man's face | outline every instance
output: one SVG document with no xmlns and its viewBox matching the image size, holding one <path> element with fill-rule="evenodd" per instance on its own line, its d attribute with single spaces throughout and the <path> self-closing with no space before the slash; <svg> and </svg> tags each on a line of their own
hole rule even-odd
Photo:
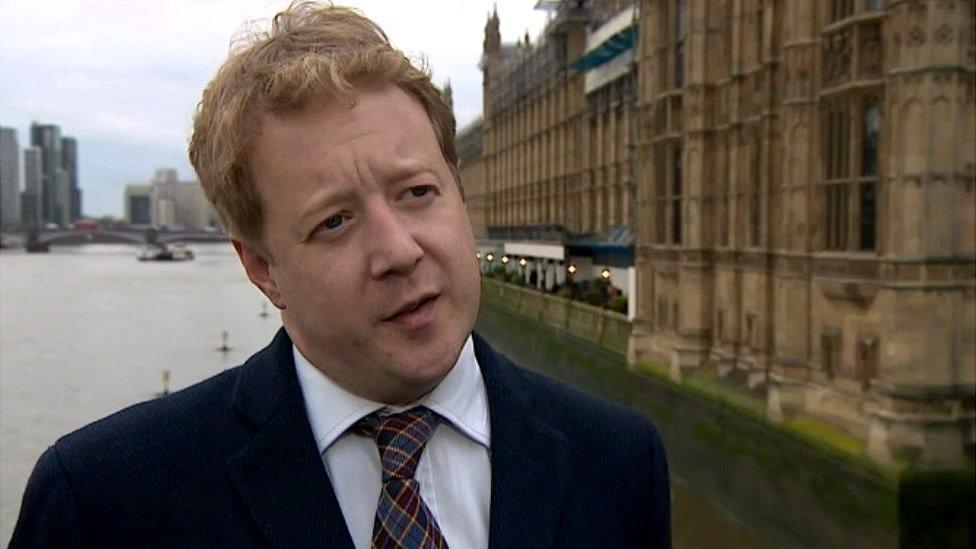
<svg viewBox="0 0 976 549">
<path fill-rule="evenodd" d="M 314 102 L 298 112 L 263 116 L 252 156 L 252 176 L 265 210 L 263 250 L 252 243 L 234 242 L 248 275 L 282 311 L 283 324 L 304 357 L 349 391 L 380 402 L 406 403 L 422 396 L 450 371 L 476 319 L 480 289 L 473 234 L 459 190 L 442 155 L 431 124 L 422 106 L 398 87 L 359 88 L 352 107 L 346 102 Z"/>
</svg>

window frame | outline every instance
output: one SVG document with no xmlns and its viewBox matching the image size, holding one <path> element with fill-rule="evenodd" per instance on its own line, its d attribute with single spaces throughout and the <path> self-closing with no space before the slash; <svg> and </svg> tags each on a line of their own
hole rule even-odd
<svg viewBox="0 0 976 549">
<path fill-rule="evenodd" d="M 849 89 L 822 98 L 821 118 L 823 161 L 823 177 L 820 187 L 820 197 L 824 227 L 820 245 L 821 251 L 875 254 L 880 253 L 879 230 L 879 200 L 882 179 L 881 152 L 883 145 L 883 89 L 873 86 Z M 874 171 L 867 171 L 864 160 L 868 138 L 865 125 L 866 112 L 872 105 L 876 109 L 877 129 L 874 142 Z"/>
</svg>

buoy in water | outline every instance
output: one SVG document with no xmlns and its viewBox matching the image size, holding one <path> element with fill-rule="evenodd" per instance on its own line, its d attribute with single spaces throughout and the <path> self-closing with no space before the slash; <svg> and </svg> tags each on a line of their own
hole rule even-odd
<svg viewBox="0 0 976 549">
<path fill-rule="evenodd" d="M 163 370 L 162 375 L 162 379 L 163 387 L 162 391 L 156 394 L 157 397 L 162 397 L 167 395 L 170 393 L 170 389 L 169 385 L 170 381 L 170 370 Z"/>
<path fill-rule="evenodd" d="M 227 352 L 232 349 L 228 346 L 228 333 L 225 329 L 221 333 L 221 337 L 222 343 L 217 349 L 218 351 L 223 352 Z"/>
</svg>

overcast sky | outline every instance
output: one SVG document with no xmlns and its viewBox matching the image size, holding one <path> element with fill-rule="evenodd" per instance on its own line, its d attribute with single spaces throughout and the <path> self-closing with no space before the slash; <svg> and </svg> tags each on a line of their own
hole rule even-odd
<svg viewBox="0 0 976 549">
<path fill-rule="evenodd" d="M 0 125 L 17 128 L 20 147 L 28 146 L 30 121 L 60 125 L 62 133 L 78 139 L 80 185 L 83 190 L 83 214 L 121 216 L 124 184 L 149 180 L 157 167 L 176 167 L 182 179 L 196 179 L 185 155 L 192 115 L 203 88 L 227 54 L 229 41 L 249 21 L 261 26 L 288 1 L 269 0 L 0 0 Z M 413 58 L 426 56 L 438 86 L 450 79 L 459 128 L 479 117 L 481 109 L 481 74 L 477 66 L 481 53 L 484 24 L 493 5 L 497 3 L 503 41 L 514 41 L 528 31 L 534 39 L 546 23 L 546 13 L 533 9 L 537 0 L 357 0 L 337 3 L 358 7 L 382 26 L 395 46 Z"/>
</svg>

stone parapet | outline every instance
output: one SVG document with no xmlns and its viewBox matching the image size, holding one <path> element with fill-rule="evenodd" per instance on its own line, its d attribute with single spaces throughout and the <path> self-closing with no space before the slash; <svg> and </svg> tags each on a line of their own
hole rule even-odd
<svg viewBox="0 0 976 549">
<path fill-rule="evenodd" d="M 568 332 L 580 338 L 619 354 L 626 356 L 631 335 L 632 325 L 623 314 L 553 295 L 487 278 L 482 278 L 482 303 L 491 306 L 500 306 L 551 326 Z"/>
</svg>

